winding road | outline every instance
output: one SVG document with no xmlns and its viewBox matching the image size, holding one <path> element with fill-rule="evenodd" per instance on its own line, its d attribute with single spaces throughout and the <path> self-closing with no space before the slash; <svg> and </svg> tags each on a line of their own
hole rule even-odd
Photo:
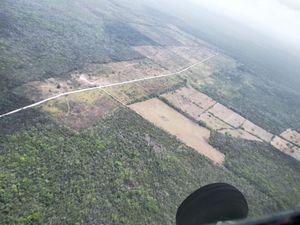
<svg viewBox="0 0 300 225">
<path fill-rule="evenodd" d="M 143 81 L 165 77 L 173 76 L 178 75 L 196 66 L 205 62 L 218 55 L 219 54 L 214 54 L 198 62 L 183 69 L 179 71 L 168 74 L 159 75 L 157 76 L 153 76 L 142 78 L 127 81 L 110 84 L 104 85 L 88 88 L 72 91 L 59 94 L 29 105 L 19 108 L 1 115 L 0 114 L 0 118 L 4 118 L 5 117 L 16 113 L 27 109 L 32 108 L 52 100 L 65 96 L 72 94 L 101 89 L 111 87 L 124 85 Z"/>
</svg>

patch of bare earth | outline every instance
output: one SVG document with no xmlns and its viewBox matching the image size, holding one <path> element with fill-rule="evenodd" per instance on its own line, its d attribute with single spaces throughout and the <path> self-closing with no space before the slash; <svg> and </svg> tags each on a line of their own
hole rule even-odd
<svg viewBox="0 0 300 225">
<path fill-rule="evenodd" d="M 158 99 L 154 98 L 146 101 L 133 104 L 129 106 L 129 107 L 148 120 L 164 130 L 174 135 L 184 143 L 212 160 L 216 163 L 223 163 L 225 155 L 213 148 L 208 142 L 210 135 L 210 131 L 207 129 L 199 126 L 167 105 Z"/>
<path fill-rule="evenodd" d="M 277 136 L 271 141 L 271 145 L 272 145 L 279 150 L 291 156 L 300 161 L 300 148 L 299 148 L 296 146 L 295 146 L 289 142 L 278 136 Z"/>
<path fill-rule="evenodd" d="M 206 113 L 201 114 L 200 119 L 200 121 L 204 122 L 206 126 L 210 128 L 211 129 L 217 130 L 217 131 L 221 129 L 232 129 L 232 127 L 222 121 L 214 116 L 210 113 L 208 112 L 204 112 Z"/>
<path fill-rule="evenodd" d="M 287 130 L 280 134 L 281 137 L 299 146 L 300 146 L 300 133 L 296 131 L 291 129 L 287 129 Z"/>
<path fill-rule="evenodd" d="M 227 135 L 237 138 L 256 141 L 265 141 L 269 143 L 274 135 L 247 120 L 243 117 L 229 109 L 222 104 L 218 103 L 208 96 L 192 88 L 188 88 L 184 87 L 174 91 L 166 93 L 161 96 L 165 99 L 172 105 L 176 108 L 188 115 L 197 121 L 203 122 L 208 128 L 213 129 Z"/>
<path fill-rule="evenodd" d="M 216 102 L 206 95 L 199 92 L 192 88 L 188 88 L 184 87 L 175 91 L 164 94 L 161 96 L 164 98 L 174 106 L 179 109 L 186 113 L 194 119 L 198 121 L 200 120 L 200 117 L 202 113 L 214 104 L 216 103 Z"/>
<path fill-rule="evenodd" d="M 204 122 L 206 126 L 210 128 L 221 132 L 221 133 L 229 135 L 233 137 L 256 141 L 261 141 L 261 139 L 257 138 L 255 134 L 251 134 L 248 132 L 239 128 L 243 124 L 245 119 L 226 107 L 218 103 L 208 96 L 192 88 L 188 88 L 184 87 L 175 91 L 167 93 L 162 95 L 170 104 L 184 112 L 192 118 L 198 121 Z M 256 127 L 256 131 L 266 134 Z M 247 128 L 250 124 L 247 123 Z"/>
</svg>

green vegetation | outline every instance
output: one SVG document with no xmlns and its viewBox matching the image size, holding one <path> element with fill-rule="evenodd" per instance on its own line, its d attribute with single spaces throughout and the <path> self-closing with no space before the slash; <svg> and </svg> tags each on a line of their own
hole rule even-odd
<svg viewBox="0 0 300 225">
<path fill-rule="evenodd" d="M 104 118 L 99 118 L 92 127 L 85 130 L 72 130 L 62 125 L 49 115 L 34 108 L 0 119 L 0 224 L 155 224 L 174 225 L 176 210 L 183 199 L 200 186 L 214 182 L 228 182 L 238 187 L 245 195 L 249 202 L 251 218 L 282 210 L 300 206 L 300 163 L 266 144 L 232 138 L 212 132 L 210 143 L 226 155 L 225 165 L 219 166 L 215 165 L 209 160 L 183 144 L 174 137 L 159 129 L 127 108 L 120 108 Z M 155 34 L 164 45 L 179 45 L 176 39 L 148 24 L 163 24 L 167 18 L 150 9 L 136 9 L 140 6 L 132 7 L 136 2 L 129 1 L 89 0 L 28 0 L 24 1 L 10 0 L 2 0 L 0 13 L 0 114 L 30 103 L 28 100 L 15 94 L 14 88 L 30 81 L 44 79 L 57 76 L 68 76 L 70 71 L 79 70 L 89 64 L 139 59 L 144 57 L 133 50 L 132 46 L 158 44 L 143 34 L 140 22 L 145 23 L 149 32 Z M 269 131 L 277 134 L 290 127 L 300 132 L 300 114 L 299 95 L 257 75 L 241 66 L 228 71 L 221 71 L 203 81 L 178 78 L 167 78 L 174 83 L 140 99 L 132 98 L 134 102 L 156 97 L 165 92 L 174 90 L 190 83 L 198 89 Z M 84 97 L 76 95 L 89 106 L 94 105 L 96 97 L 91 93 Z M 59 108 L 49 105 L 42 105 L 50 112 L 58 112 Z M 151 91 L 158 87 L 153 82 Z M 66 99 L 62 99 L 64 108 Z M 63 88 L 58 84 L 57 88 Z"/>
<path fill-rule="evenodd" d="M 247 179 L 261 191 L 273 199 L 279 208 L 289 208 L 291 204 L 299 207 L 300 205 L 299 201 L 300 197 L 299 186 L 300 188 L 300 163 L 295 159 L 281 152 L 270 145 L 265 143 L 244 140 L 232 138 L 229 137 L 216 132 L 213 132 L 210 139 L 210 143 L 221 151 L 226 155 L 225 164 L 224 166 L 238 176 Z"/>
<path fill-rule="evenodd" d="M 12 131 L 0 134 L 0 217 L 3 224 L 35 224 L 46 223 L 69 224 L 173 224 L 177 207 L 185 197 L 198 187 L 213 182 L 228 182 L 237 186 L 246 196 L 249 202 L 251 216 L 255 217 L 276 211 L 296 206 L 299 201 L 299 163 L 266 145 L 232 139 L 224 136 L 213 135 L 211 142 L 226 154 L 226 160 L 225 167 L 213 165 L 211 161 L 181 143 L 174 137 L 169 135 L 143 119 L 138 115 L 126 108 L 120 108 L 111 115 L 97 122 L 94 126 L 80 132 L 69 129 L 49 121 L 45 124 L 40 120 L 23 126 L 18 132 Z"/>
<path fill-rule="evenodd" d="M 42 80 L 46 78 L 58 76 L 63 76 L 69 72 L 81 68 L 87 64 L 92 63 L 104 63 L 114 61 L 129 60 L 143 58 L 143 56 L 133 50 L 132 46 L 144 44 L 149 44 L 156 45 L 154 42 L 126 23 L 126 18 L 130 13 L 124 11 L 110 1 L 104 0 L 87 2 L 79 0 L 71 1 L 67 0 L 59 1 L 43 1 L 33 0 L 25 1 L 6 0 L 1 1 L 0 18 L 0 74 L 1 78 L 0 85 L 0 114 L 23 105 L 25 102 L 7 91 L 17 86 L 33 80 Z"/>
<path fill-rule="evenodd" d="M 170 84 L 169 87 L 162 88 L 156 91 L 157 92 L 150 91 L 152 92 L 151 94 L 147 93 L 146 94 L 146 95 L 142 97 L 138 97 L 132 96 L 132 98 L 136 98 L 128 103 L 128 105 L 148 100 L 152 98 L 159 98 L 164 101 L 165 99 L 166 98 L 162 98 L 161 95 L 166 93 L 174 91 L 183 87 L 186 86 L 186 81 L 181 79 L 180 77 L 176 77 L 174 78 L 170 78 L 173 80 L 169 82 L 173 82 L 175 84 Z M 173 107 L 171 104 L 167 104 L 172 107 Z"/>
<path fill-rule="evenodd" d="M 217 101 L 225 105 L 251 121 L 274 134 L 279 134 L 288 128 L 292 128 L 296 130 L 300 131 L 300 122 L 299 118 L 300 112 L 300 95 L 290 90 L 285 89 L 279 85 L 271 81 L 263 79 L 250 73 L 245 70 L 244 66 L 241 66 L 236 69 L 224 71 L 216 73 L 205 82 L 193 84 L 196 88 L 205 93 Z"/>
</svg>

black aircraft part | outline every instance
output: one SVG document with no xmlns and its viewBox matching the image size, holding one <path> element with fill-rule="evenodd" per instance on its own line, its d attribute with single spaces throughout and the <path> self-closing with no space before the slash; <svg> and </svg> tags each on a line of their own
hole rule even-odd
<svg viewBox="0 0 300 225">
<path fill-rule="evenodd" d="M 219 221 L 233 220 L 246 218 L 248 214 L 248 205 L 246 200 L 242 193 L 237 189 L 231 185 L 223 183 L 213 183 L 200 188 L 185 199 L 178 209 L 176 216 L 176 225 L 199 225 L 211 223 L 215 223 Z"/>
</svg>

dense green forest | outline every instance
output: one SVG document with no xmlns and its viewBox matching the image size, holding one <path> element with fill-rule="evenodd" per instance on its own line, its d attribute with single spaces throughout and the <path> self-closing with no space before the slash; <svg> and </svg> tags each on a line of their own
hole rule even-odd
<svg viewBox="0 0 300 225">
<path fill-rule="evenodd" d="M 212 162 L 181 143 L 173 136 L 167 134 L 128 109 L 121 108 L 112 114 L 98 121 L 94 126 L 82 131 L 75 131 L 50 121 L 45 124 L 40 120 L 32 119 L 30 125 L 25 125 L 17 131 L 1 131 L 0 142 L 0 218 L 3 224 L 139 224 L 174 224 L 176 210 L 183 199 L 200 186 L 213 182 L 227 182 L 235 185 L 243 191 L 249 203 L 251 218 L 298 206 L 300 197 L 297 190 L 300 184 L 299 174 L 300 170 L 300 163 L 265 144 L 234 139 L 214 133 L 210 142 L 226 154 L 225 166 L 215 166 Z"/>
<path fill-rule="evenodd" d="M 141 55 L 133 50 L 132 46 L 147 44 L 155 45 L 156 43 L 136 30 L 126 22 L 130 16 L 132 16 L 131 12 L 118 6 L 115 2 L 106 0 L 85 2 L 80 0 L 72 1 L 67 0 L 61 1 L 39 1 L 33 0 L 27 1 L 6 0 L 1 1 L 0 18 L 0 74 L 1 78 L 0 83 L 0 113 L 11 110 L 16 107 L 25 105 L 30 102 L 11 92 L 11 89 L 24 83 L 35 80 L 40 80 L 51 77 L 62 76 L 68 72 L 81 68 L 90 63 L 104 63 L 114 61 L 122 61 L 143 58 Z"/>
</svg>

